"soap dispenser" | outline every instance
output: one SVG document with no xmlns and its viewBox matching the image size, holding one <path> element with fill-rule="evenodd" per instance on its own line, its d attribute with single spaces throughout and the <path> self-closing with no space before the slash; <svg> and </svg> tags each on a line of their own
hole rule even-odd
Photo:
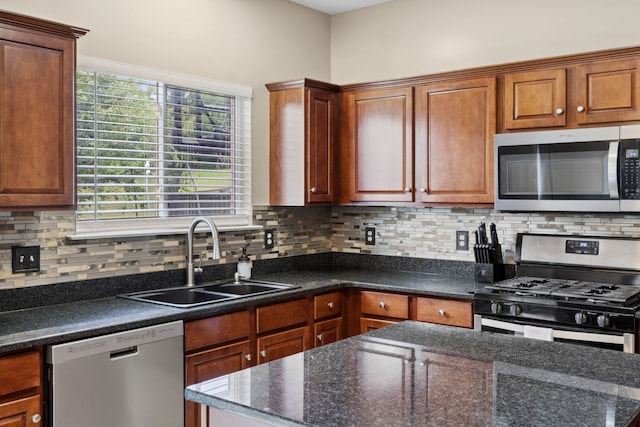
<svg viewBox="0 0 640 427">
<path fill-rule="evenodd" d="M 251 274 L 252 264 L 250 259 L 246 253 L 248 245 L 246 243 L 242 248 L 242 254 L 238 260 L 237 269 L 238 274 L 240 275 L 242 279 L 251 279 Z"/>
</svg>

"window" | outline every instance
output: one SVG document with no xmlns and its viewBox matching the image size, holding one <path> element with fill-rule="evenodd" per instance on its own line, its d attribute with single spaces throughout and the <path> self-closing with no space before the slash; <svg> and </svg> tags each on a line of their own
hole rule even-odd
<svg viewBox="0 0 640 427">
<path fill-rule="evenodd" d="M 87 59 L 79 64 L 76 80 L 77 130 L 77 230 L 79 234 L 100 230 L 137 230 L 182 227 L 195 216 L 209 216 L 219 224 L 249 225 L 251 214 L 250 179 L 250 90 L 224 87 L 220 91 L 215 82 L 124 66 Z"/>
</svg>

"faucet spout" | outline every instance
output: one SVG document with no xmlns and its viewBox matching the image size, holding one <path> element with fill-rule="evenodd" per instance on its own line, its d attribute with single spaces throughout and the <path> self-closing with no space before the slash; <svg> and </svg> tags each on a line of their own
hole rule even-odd
<svg viewBox="0 0 640 427">
<path fill-rule="evenodd" d="M 209 219 L 205 217 L 197 217 L 192 221 L 187 234 L 188 255 L 187 266 L 187 286 L 194 286 L 194 278 L 196 270 L 193 264 L 193 241 L 196 227 L 201 223 L 207 224 L 211 232 L 213 240 L 213 248 L 212 259 L 220 259 L 220 250 L 219 245 L 218 230 L 215 224 Z"/>
</svg>

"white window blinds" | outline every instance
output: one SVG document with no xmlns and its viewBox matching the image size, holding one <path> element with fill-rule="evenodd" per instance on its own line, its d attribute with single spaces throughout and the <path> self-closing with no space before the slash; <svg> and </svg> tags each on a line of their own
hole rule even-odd
<svg viewBox="0 0 640 427">
<path fill-rule="evenodd" d="M 204 215 L 225 223 L 249 225 L 251 207 L 250 186 L 250 97 L 190 87 L 172 83 L 80 68 L 77 72 L 76 94 L 77 98 L 77 224 L 79 231 L 96 223 L 138 228 L 150 219 L 167 220 Z"/>
</svg>

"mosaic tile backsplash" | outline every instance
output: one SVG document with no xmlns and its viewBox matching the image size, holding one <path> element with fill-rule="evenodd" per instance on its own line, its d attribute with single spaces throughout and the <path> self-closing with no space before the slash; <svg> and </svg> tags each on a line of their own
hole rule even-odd
<svg viewBox="0 0 640 427">
<path fill-rule="evenodd" d="M 456 251 L 455 236 L 457 230 L 468 230 L 471 234 L 480 222 L 495 223 L 503 245 L 505 259 L 512 262 L 516 233 L 521 232 L 632 236 L 640 238 L 640 215 L 536 213 L 505 213 L 487 209 L 340 206 L 303 208 L 254 206 L 254 223 L 276 231 L 276 246 L 269 250 L 263 249 L 263 231 L 229 231 L 220 233 L 221 260 L 205 260 L 202 265 L 235 263 L 245 242 L 250 244 L 248 252 L 253 260 L 261 260 L 334 251 L 339 252 L 466 261 L 473 261 L 472 251 Z M 182 269 L 186 266 L 186 231 L 184 235 L 117 238 L 73 241 L 66 237 L 75 233 L 74 212 L 0 212 L 0 289 L 23 287 Z M 13 245 L 41 246 L 41 272 L 12 274 L 10 249 Z M 211 251 L 211 241 L 204 233 L 196 237 L 194 254 Z M 364 227 L 376 227 L 376 244 L 372 246 L 364 244 Z"/>
</svg>

